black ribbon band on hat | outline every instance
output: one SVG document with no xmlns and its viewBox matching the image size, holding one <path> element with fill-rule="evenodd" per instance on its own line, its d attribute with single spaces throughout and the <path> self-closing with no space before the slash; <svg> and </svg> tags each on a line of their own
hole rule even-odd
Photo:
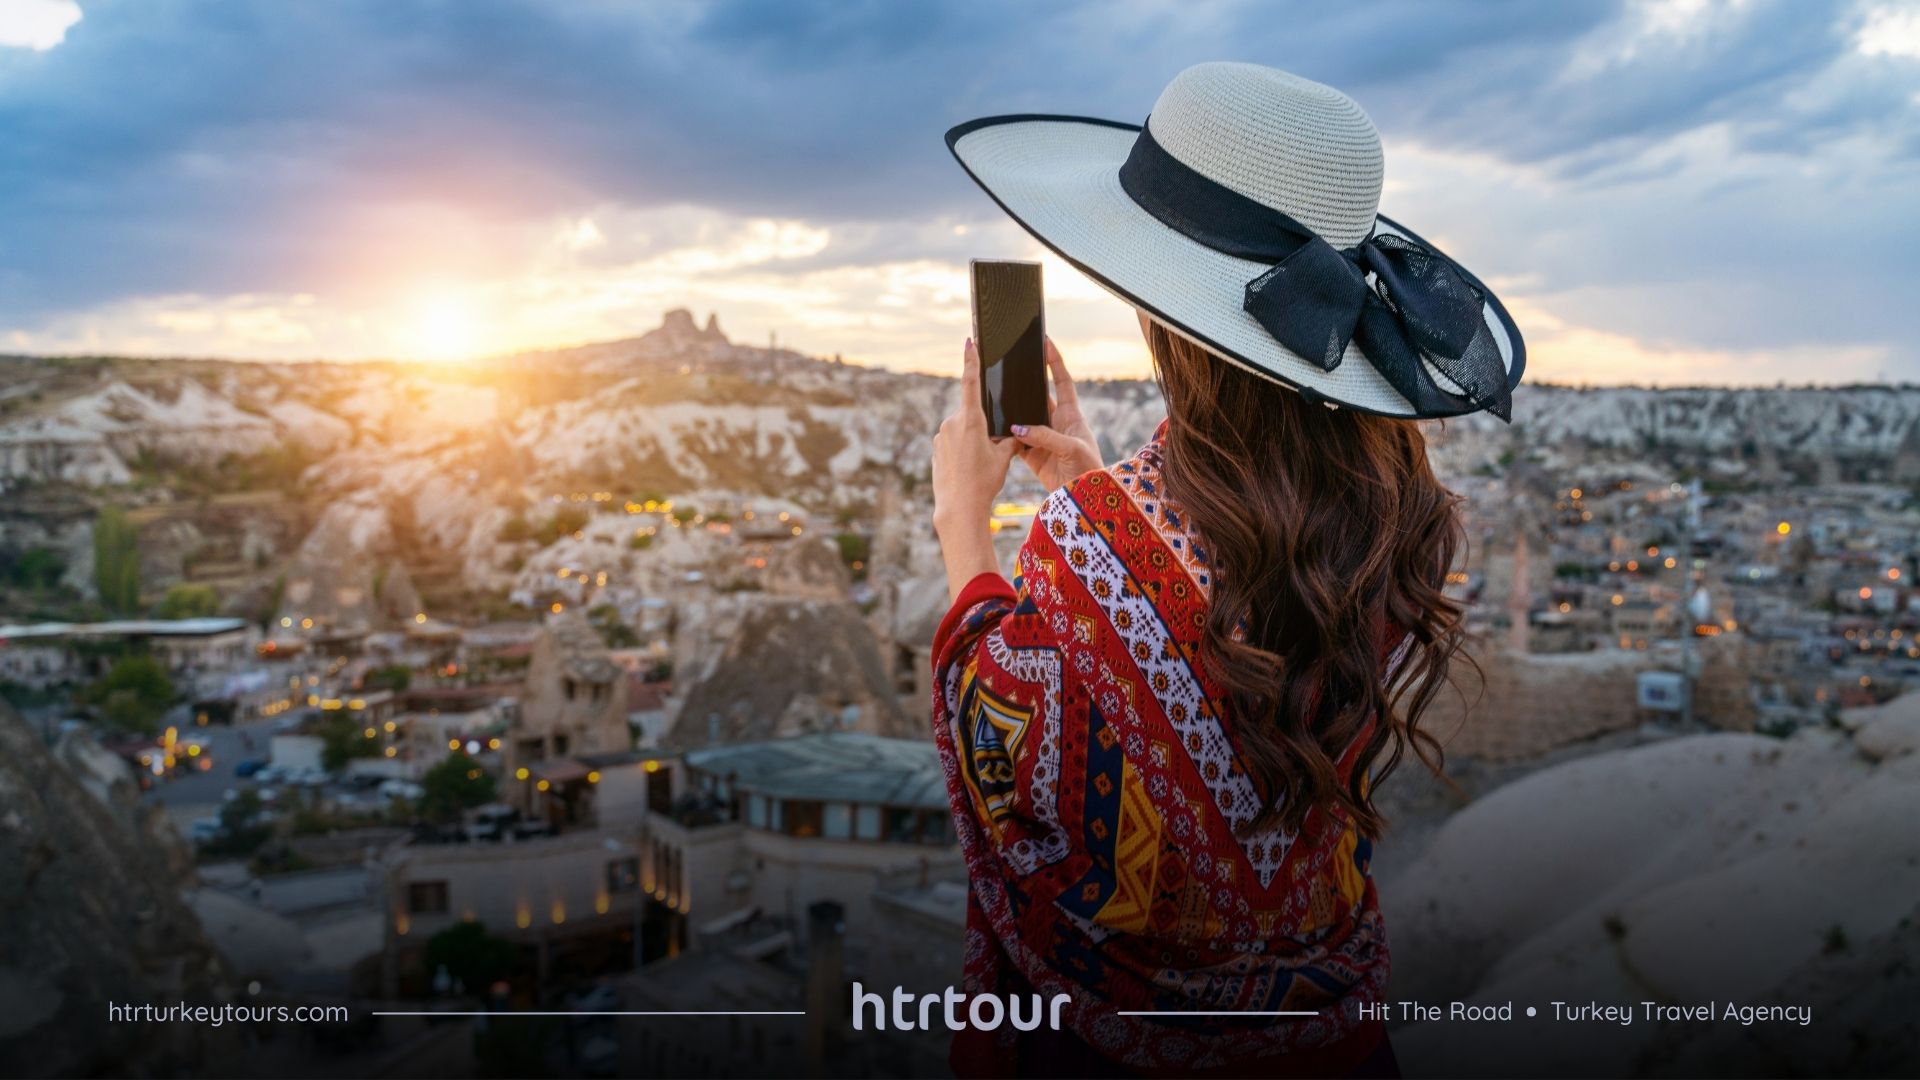
<svg viewBox="0 0 1920 1080">
<path fill-rule="evenodd" d="M 1356 246 L 1341 251 L 1285 213 L 1259 203 L 1194 170 L 1161 147 L 1144 125 L 1118 175 L 1123 189 L 1137 205 L 1177 233 L 1231 257 L 1273 265 L 1247 284 L 1242 306 L 1279 344 L 1330 373 L 1340 365 L 1349 341 L 1357 343 L 1373 366 L 1420 414 L 1442 415 L 1484 410 L 1510 421 L 1511 393 L 1507 368 L 1484 317 L 1485 293 L 1448 257 L 1408 237 L 1373 234 Z M 1429 364 L 1462 389 L 1464 398 L 1440 387 L 1427 369 Z"/>
</svg>

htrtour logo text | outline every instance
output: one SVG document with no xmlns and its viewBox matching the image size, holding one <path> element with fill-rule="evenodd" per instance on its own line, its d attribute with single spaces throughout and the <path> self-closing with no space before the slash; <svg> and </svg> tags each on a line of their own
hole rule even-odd
<svg viewBox="0 0 1920 1080">
<path fill-rule="evenodd" d="M 1016 1030 L 1032 1031 L 1044 1024 L 1053 1031 L 1062 1028 L 1061 1012 L 1071 996 L 1059 993 L 1046 1000 L 1039 994 L 1018 995 L 966 994 L 950 986 L 942 992 L 917 995 L 904 988 L 894 987 L 890 1000 L 877 992 L 869 992 L 857 980 L 852 987 L 852 1028 L 857 1031 L 866 1030 L 868 1015 L 873 1018 L 873 1030 L 914 1030 L 932 1030 L 936 1021 L 952 1032 L 969 1029 L 994 1030 L 1009 1022 Z"/>
</svg>

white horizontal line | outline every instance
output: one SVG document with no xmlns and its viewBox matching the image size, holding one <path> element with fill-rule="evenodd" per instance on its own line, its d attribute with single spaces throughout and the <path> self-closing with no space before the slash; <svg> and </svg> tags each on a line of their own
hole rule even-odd
<svg viewBox="0 0 1920 1080">
<path fill-rule="evenodd" d="M 1215 1017 L 1311 1017 L 1319 1015 L 1316 1011 L 1249 1011 L 1235 1010 L 1213 1011 L 1183 1011 L 1142 1010 L 1138 1011 L 1119 1011 L 1116 1015 L 1125 1016 Z"/>
<path fill-rule="evenodd" d="M 501 1010 L 457 1011 L 423 1010 L 419 1011 L 372 1011 L 372 1016 L 421 1017 L 676 1017 L 701 1016 L 805 1016 L 805 1011 L 541 1011 Z"/>
</svg>

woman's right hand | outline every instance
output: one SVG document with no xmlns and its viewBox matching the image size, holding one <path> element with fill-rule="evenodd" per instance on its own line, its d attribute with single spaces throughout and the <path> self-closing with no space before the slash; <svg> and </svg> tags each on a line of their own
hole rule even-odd
<svg viewBox="0 0 1920 1080">
<path fill-rule="evenodd" d="M 1061 487 L 1084 473 L 1100 469 L 1104 465 L 1096 439 L 1081 410 L 1073 381 L 1057 348 L 1049 337 L 1045 342 L 1046 359 L 1053 378 L 1054 391 L 1049 400 L 1051 424 L 1043 426 L 1013 425 L 1011 433 L 1020 444 L 1020 456 L 1044 486 L 1051 490 Z"/>
</svg>

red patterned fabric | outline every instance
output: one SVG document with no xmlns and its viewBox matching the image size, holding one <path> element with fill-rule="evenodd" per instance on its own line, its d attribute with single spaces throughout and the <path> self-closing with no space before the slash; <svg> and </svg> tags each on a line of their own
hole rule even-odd
<svg viewBox="0 0 1920 1080">
<path fill-rule="evenodd" d="M 933 720 L 971 883 L 962 988 L 968 993 L 1070 995 L 1064 1018 L 1069 1033 L 1116 1066 L 1146 1074 L 1345 1072 L 1377 1047 L 1382 1027 L 1358 1020 L 1355 1004 L 1379 1000 L 1388 974 L 1388 950 L 1368 865 L 1372 845 L 1340 816 L 1316 809 L 1298 834 L 1247 833 L 1261 799 L 1235 752 L 1231 703 L 1197 661 L 1211 583 L 1205 548 L 1160 490 L 1158 438 L 1131 459 L 1082 477 L 1048 497 L 1020 554 L 1015 582 L 987 573 L 966 586 L 935 635 Z M 961 1075 L 1006 1075 L 1043 1066 L 1019 1032 L 958 1032 L 952 1062 Z M 1127 1011 L 1274 1012 L 1311 1011 L 1312 1017 L 1141 1017 Z"/>
</svg>

